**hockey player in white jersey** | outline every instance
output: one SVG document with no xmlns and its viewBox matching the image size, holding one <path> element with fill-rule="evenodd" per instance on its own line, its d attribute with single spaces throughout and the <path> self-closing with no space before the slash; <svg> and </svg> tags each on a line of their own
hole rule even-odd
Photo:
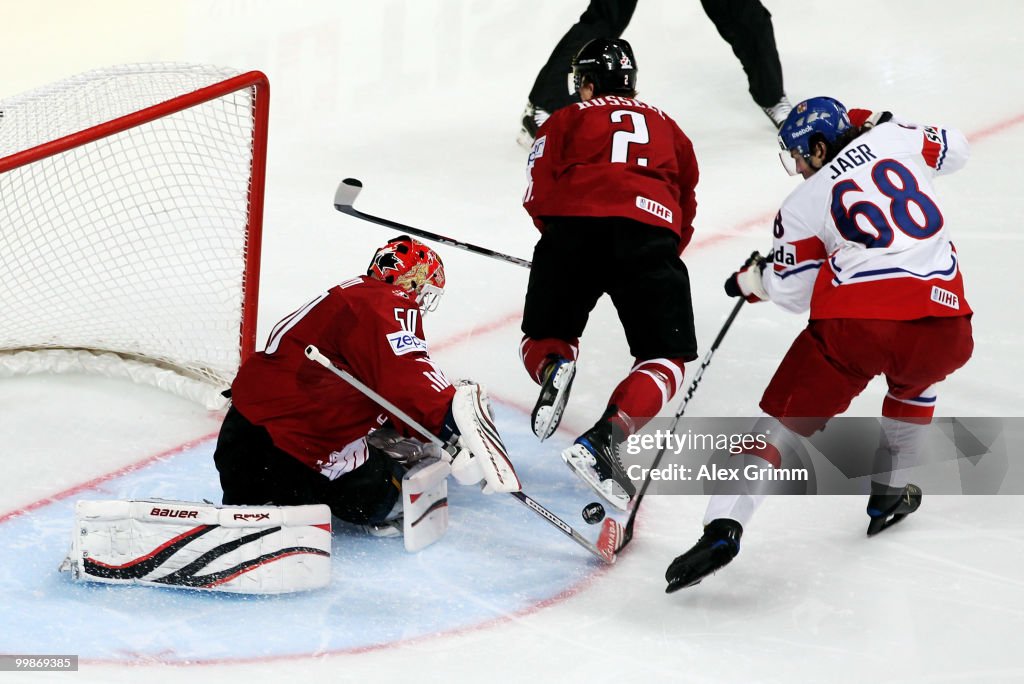
<svg viewBox="0 0 1024 684">
<path fill-rule="evenodd" d="M 756 254 L 726 281 L 726 293 L 756 301 L 771 301 L 794 313 L 810 312 L 808 325 L 791 345 L 759 403 L 766 415 L 753 431 L 770 435 L 766 448 L 749 451 L 743 458 L 760 459 L 777 468 L 801 437 L 811 435 L 834 416 L 843 412 L 874 376 L 884 375 L 889 387 L 881 407 L 883 438 L 880 450 L 891 465 L 872 477 L 868 534 L 873 535 L 919 508 L 922 490 L 906 481 L 901 469 L 914 462 L 924 425 L 930 422 L 937 400 L 936 384 L 967 362 L 973 350 L 970 308 L 966 300 L 957 254 L 933 187 L 933 178 L 963 168 L 970 152 L 965 137 L 955 129 L 900 122 L 889 113 L 847 109 L 834 98 L 817 97 L 798 104 L 779 130 L 780 156 L 789 172 L 806 180 L 785 199 L 773 225 L 774 242 L 768 259 Z M 666 572 L 668 593 L 695 584 L 736 557 L 743 529 L 764 497 L 752 487 L 748 493 L 713 495 L 706 510 L 704 534 L 692 549 L 675 559 Z"/>
</svg>

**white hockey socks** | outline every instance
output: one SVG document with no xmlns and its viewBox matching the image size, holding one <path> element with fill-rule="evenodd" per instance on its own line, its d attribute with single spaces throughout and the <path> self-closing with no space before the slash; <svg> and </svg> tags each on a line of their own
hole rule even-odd
<svg viewBox="0 0 1024 684">
<path fill-rule="evenodd" d="M 921 449 L 928 432 L 929 424 L 919 422 L 909 422 L 884 416 L 880 419 L 882 430 L 879 446 L 876 455 L 872 480 L 877 483 L 901 489 L 909 483 L 909 469 L 922 463 Z"/>
<path fill-rule="evenodd" d="M 766 495 L 736 494 L 713 494 L 709 499 L 703 522 L 705 526 L 714 520 L 725 518 L 739 522 L 743 527 L 747 527 L 755 512 L 764 499 Z"/>
<path fill-rule="evenodd" d="M 331 576 L 331 515 L 327 505 L 239 507 L 219 507 L 211 504 L 153 499 L 122 501 L 77 501 L 71 551 L 60 568 L 71 573 L 73 579 L 118 584 L 135 584 L 257 594 L 287 593 L 326 587 Z"/>
<path fill-rule="evenodd" d="M 782 424 L 778 419 L 764 414 L 755 424 L 750 434 L 764 436 L 765 444 L 731 457 L 731 467 L 743 471 L 748 465 L 757 468 L 778 468 L 796 452 L 801 440 L 800 436 Z M 719 492 L 710 497 L 704 518 L 705 526 L 716 519 L 725 518 L 738 521 L 745 529 L 765 498 L 765 491 L 771 480 L 742 480 L 738 483 L 724 482 Z"/>
</svg>

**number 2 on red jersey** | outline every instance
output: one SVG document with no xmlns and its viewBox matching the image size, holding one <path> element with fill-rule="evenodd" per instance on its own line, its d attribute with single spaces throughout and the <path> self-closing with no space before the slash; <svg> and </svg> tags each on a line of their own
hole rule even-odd
<svg viewBox="0 0 1024 684">
<path fill-rule="evenodd" d="M 612 136 L 611 163 L 630 163 L 630 154 L 637 155 L 643 151 L 640 147 L 650 142 L 650 138 L 646 120 L 644 114 L 630 110 L 616 110 L 610 113 L 611 122 L 619 125 L 629 119 L 631 124 L 631 129 L 617 129 Z M 643 167 L 648 165 L 648 157 L 634 156 L 633 163 Z M 630 145 L 634 146 L 631 151 Z"/>
</svg>

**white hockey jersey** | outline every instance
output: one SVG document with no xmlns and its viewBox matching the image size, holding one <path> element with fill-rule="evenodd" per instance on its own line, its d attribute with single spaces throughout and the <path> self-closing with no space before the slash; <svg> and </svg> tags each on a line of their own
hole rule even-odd
<svg viewBox="0 0 1024 684">
<path fill-rule="evenodd" d="M 963 168 L 970 153 L 966 139 L 958 130 L 892 121 L 879 125 L 852 141 L 830 162 L 805 181 L 787 197 L 775 219 L 773 248 L 762 280 L 771 300 L 794 313 L 810 310 L 810 319 L 845 318 L 909 320 L 932 316 L 957 316 L 970 314 L 955 250 L 933 187 L 933 178 Z"/>
</svg>

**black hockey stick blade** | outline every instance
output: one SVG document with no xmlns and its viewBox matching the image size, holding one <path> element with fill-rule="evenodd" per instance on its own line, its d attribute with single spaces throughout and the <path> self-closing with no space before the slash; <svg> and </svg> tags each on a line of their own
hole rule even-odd
<svg viewBox="0 0 1024 684">
<path fill-rule="evenodd" d="M 403 232 L 403 233 L 474 253 L 528 268 L 533 265 L 530 261 L 498 252 L 490 249 L 461 241 L 401 223 L 362 212 L 353 206 L 363 186 L 362 182 L 353 178 L 347 178 L 340 183 L 335 191 L 334 204 L 336 210 L 353 217 Z"/>
</svg>

